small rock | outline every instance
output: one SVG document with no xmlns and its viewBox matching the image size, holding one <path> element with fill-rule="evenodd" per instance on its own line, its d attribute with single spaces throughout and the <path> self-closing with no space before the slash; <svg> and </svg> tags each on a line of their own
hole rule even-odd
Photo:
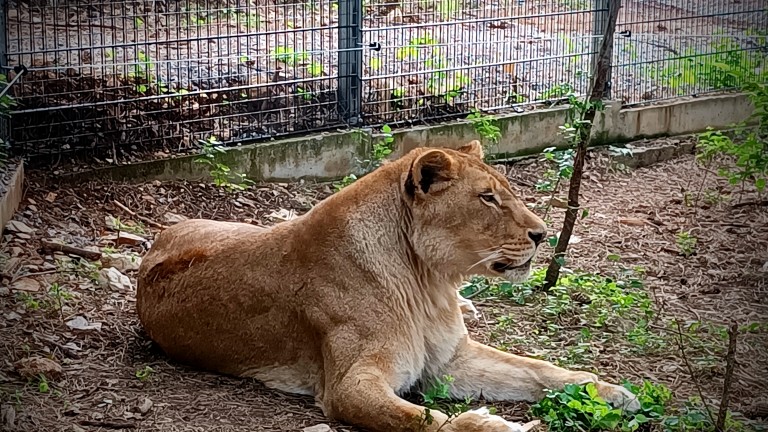
<svg viewBox="0 0 768 432">
<path fill-rule="evenodd" d="M 146 414 L 152 408 L 153 404 L 153 403 L 150 399 L 145 397 L 146 398 L 142 398 L 142 399 L 137 407 L 138 412 L 142 414 Z"/>
<path fill-rule="evenodd" d="M 15 257 L 17 257 L 23 254 L 23 249 L 18 247 L 11 247 L 10 250 L 11 255 Z"/>
<path fill-rule="evenodd" d="M 17 320 L 21 319 L 21 315 L 13 311 L 9 312 L 5 315 L 6 322 L 7 321 Z"/>
<path fill-rule="evenodd" d="M 189 219 L 185 216 L 170 212 L 166 212 L 163 217 L 163 221 L 168 224 L 175 224 Z"/>
<path fill-rule="evenodd" d="M 35 230 L 22 222 L 13 220 L 7 223 L 6 227 L 10 232 L 28 234 L 32 234 Z"/>
<path fill-rule="evenodd" d="M 15 368 L 20 375 L 25 378 L 31 378 L 36 377 L 42 374 L 47 378 L 55 380 L 62 375 L 62 368 L 57 362 L 43 357 L 34 356 L 19 360 L 14 365 Z"/>
<path fill-rule="evenodd" d="M 110 235 L 104 239 L 110 241 L 118 245 L 125 245 L 136 246 L 141 244 L 147 241 L 144 237 L 134 234 L 120 231 L 119 235 Z"/>
<path fill-rule="evenodd" d="M 4 286 L 0 286 L 0 296 L 6 296 L 10 295 L 10 290 L 8 287 Z"/>
<path fill-rule="evenodd" d="M 110 288 L 117 290 L 132 290 L 132 285 L 130 279 L 114 267 L 101 269 L 99 273 L 99 280 L 101 287 Z"/>
<path fill-rule="evenodd" d="M 303 432 L 331 432 L 332 430 L 329 425 L 325 424 L 320 424 L 308 427 L 307 427 L 303 429 Z"/>
<path fill-rule="evenodd" d="M 121 272 L 138 270 L 141 263 L 141 256 L 130 254 L 118 254 L 120 253 L 108 254 L 102 254 L 101 262 L 103 268 L 114 268 Z"/>
<path fill-rule="evenodd" d="M 552 197 L 549 202 L 550 206 L 554 207 L 555 208 L 567 209 L 568 205 L 567 200 L 563 199 L 564 198 Z"/>
<path fill-rule="evenodd" d="M 281 208 L 279 211 L 274 211 L 266 216 L 269 218 L 280 221 L 289 221 L 296 218 L 298 216 L 291 210 Z"/>
<path fill-rule="evenodd" d="M 44 262 L 41 267 L 41 270 L 44 271 L 54 270 L 57 268 L 55 264 L 48 262 Z"/>
<path fill-rule="evenodd" d="M 507 172 L 507 166 L 503 164 L 497 164 L 493 165 L 493 168 L 501 174 L 506 176 Z"/>
<path fill-rule="evenodd" d="M 0 409 L 0 420 L 4 426 L 4 430 L 11 430 L 14 428 L 15 424 L 16 413 L 13 405 L 9 404 L 4 404 Z"/>
<path fill-rule="evenodd" d="M 40 289 L 40 283 L 34 279 L 26 277 L 28 278 L 22 278 L 18 280 L 11 285 L 11 289 L 16 291 L 33 292 L 38 292 Z"/>
<path fill-rule="evenodd" d="M 50 202 L 54 202 L 57 196 L 57 194 L 52 192 L 50 192 L 45 196 L 46 201 Z"/>
<path fill-rule="evenodd" d="M 766 261 L 762 267 L 761 270 L 763 272 L 768 273 L 768 261 Z"/>
<path fill-rule="evenodd" d="M 100 330 L 103 324 L 99 323 L 89 323 L 87 319 L 81 316 L 77 316 L 74 318 L 66 322 L 66 325 L 70 328 L 74 330 L 86 331 L 95 330 Z"/>
<path fill-rule="evenodd" d="M 86 432 L 85 430 L 77 425 L 72 425 L 71 431 L 74 432 Z"/>
</svg>

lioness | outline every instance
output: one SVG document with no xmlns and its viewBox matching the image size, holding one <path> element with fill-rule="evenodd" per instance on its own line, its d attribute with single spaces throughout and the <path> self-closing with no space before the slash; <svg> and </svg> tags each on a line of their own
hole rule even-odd
<svg viewBox="0 0 768 432">
<path fill-rule="evenodd" d="M 482 146 L 475 140 L 458 150 L 419 148 L 383 166 L 317 205 L 305 215 L 266 229 L 242 223 L 188 220 L 161 232 L 139 269 L 137 307 L 140 319 L 149 336 L 173 359 L 205 369 L 243 377 L 253 377 L 275 389 L 312 396 L 328 417 L 373 431 L 518 431 L 521 427 L 483 409 L 463 413 L 449 422 L 444 413 L 432 412 L 432 422 L 425 421 L 425 408 L 403 400 L 398 395 L 433 378 L 451 375 L 455 380 L 451 393 L 457 398 L 482 396 L 488 400 L 539 400 L 547 389 L 561 388 L 568 383 L 595 382 L 601 397 L 635 411 L 640 405 L 625 388 L 600 381 L 593 373 L 566 370 L 544 361 L 512 355 L 469 339 L 456 294 L 459 283 L 469 275 L 502 276 L 515 283 L 526 279 L 538 244 L 545 238 L 546 226 L 515 195 L 505 177 L 483 162 Z"/>
</svg>

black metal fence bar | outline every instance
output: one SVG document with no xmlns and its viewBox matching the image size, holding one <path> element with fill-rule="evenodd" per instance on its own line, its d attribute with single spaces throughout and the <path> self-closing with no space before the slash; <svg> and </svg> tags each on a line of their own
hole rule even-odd
<svg viewBox="0 0 768 432">
<path fill-rule="evenodd" d="M 234 144 L 292 134 L 348 126 L 414 123 L 466 115 L 473 110 L 496 111 L 533 109 L 585 91 L 610 0 L 54 0 L 10 0 L 4 2 L 0 46 L 0 65 L 13 77 L 12 67 L 24 64 L 30 71 L 12 90 L 18 105 L 13 111 L 10 136 L 16 153 L 49 161 L 76 154 L 111 163 L 195 151 L 201 139 Z M 766 81 L 768 6 L 763 0 L 624 0 L 613 55 L 611 97 L 630 105 L 737 88 L 746 81 Z"/>
</svg>

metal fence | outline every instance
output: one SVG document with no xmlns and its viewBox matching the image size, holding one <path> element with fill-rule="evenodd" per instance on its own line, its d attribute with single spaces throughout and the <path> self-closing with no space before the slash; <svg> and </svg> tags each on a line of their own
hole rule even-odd
<svg viewBox="0 0 768 432">
<path fill-rule="evenodd" d="M 57 158 L 76 153 L 114 163 L 195 150 L 199 140 L 214 139 L 229 145 L 290 134 L 350 126 L 414 123 L 466 115 L 470 110 L 497 111 L 530 109 L 585 89 L 592 60 L 604 28 L 608 0 L 153 0 L 131 1 L 87 0 L 23 0 L 3 2 L 5 44 L 0 43 L 6 70 L 22 64 L 30 70 L 11 91 L 19 104 L 12 113 L 11 140 L 14 151 L 27 157 L 46 156 Z M 735 88 L 741 80 L 766 78 L 765 30 L 768 26 L 768 6 L 764 0 L 624 0 L 614 50 L 612 97 L 632 104 Z"/>
</svg>

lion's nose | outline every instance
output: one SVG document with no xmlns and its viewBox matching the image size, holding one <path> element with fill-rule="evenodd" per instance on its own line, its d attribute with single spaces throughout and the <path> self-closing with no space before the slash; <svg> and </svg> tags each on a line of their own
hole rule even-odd
<svg viewBox="0 0 768 432">
<path fill-rule="evenodd" d="M 528 232 L 528 236 L 537 246 L 543 241 L 546 234 L 546 231 L 533 230 L 529 230 Z"/>
</svg>

